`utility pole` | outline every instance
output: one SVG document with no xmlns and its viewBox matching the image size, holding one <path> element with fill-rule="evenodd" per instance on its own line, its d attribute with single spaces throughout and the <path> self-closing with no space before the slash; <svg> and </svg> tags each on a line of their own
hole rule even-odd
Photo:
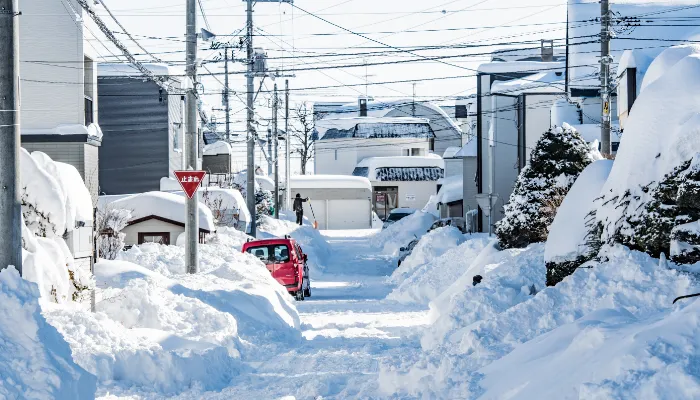
<svg viewBox="0 0 700 400">
<path fill-rule="evenodd" d="M 279 184 L 278 139 L 279 134 L 278 129 L 278 96 L 277 83 L 275 83 L 273 93 L 273 111 L 272 120 L 273 128 L 272 128 L 274 152 L 274 171 L 275 181 L 274 194 L 275 218 L 279 220 Z"/>
<path fill-rule="evenodd" d="M 272 128 L 268 126 L 267 137 L 267 156 L 268 170 L 267 172 L 268 176 L 272 176 L 273 172 L 273 164 L 272 143 Z"/>
<path fill-rule="evenodd" d="M 415 102 L 416 94 L 416 83 L 414 82 L 412 86 L 413 86 L 413 92 L 412 111 L 412 116 L 415 117 L 416 115 L 416 106 Z"/>
<path fill-rule="evenodd" d="M 602 107 L 601 130 L 601 152 L 604 154 L 612 154 L 611 144 L 610 109 L 610 86 L 610 19 L 609 0 L 601 0 L 601 71 L 600 75 L 601 83 L 601 99 Z"/>
<path fill-rule="evenodd" d="M 290 137 L 288 122 L 289 122 L 289 84 L 288 79 L 285 79 L 285 149 L 285 206 L 288 211 L 291 211 L 291 198 L 290 175 Z"/>
<path fill-rule="evenodd" d="M 254 126 L 254 99 L 253 48 L 253 19 L 252 15 L 253 7 L 253 0 L 247 0 L 247 97 L 247 129 L 248 133 L 247 138 L 247 190 L 246 188 L 248 210 L 251 216 L 251 230 L 250 235 L 256 237 L 256 212 L 255 189 L 255 144 L 256 136 Z"/>
<path fill-rule="evenodd" d="M 228 46 L 224 47 L 225 55 L 225 62 L 224 66 L 225 72 L 224 102 L 226 116 L 225 114 L 225 118 L 226 136 L 226 141 L 230 144 L 230 111 L 229 88 L 229 79 L 228 60 L 229 62 L 228 53 Z"/>
<path fill-rule="evenodd" d="M 15 22 L 18 15 L 16 0 L 0 0 L 0 172 L 0 238 L 0 270 L 12 265 L 22 274 L 22 256 L 21 221 L 19 150 L 20 141 L 19 116 L 19 55 L 18 26 Z"/>
<path fill-rule="evenodd" d="M 186 97 L 187 114 L 186 123 L 186 164 L 183 169 L 192 170 L 198 170 L 198 121 L 196 88 L 197 76 L 196 56 L 197 44 L 196 19 L 196 0 L 187 0 L 186 9 L 186 73 L 188 81 Z M 186 199 L 186 259 L 186 271 L 192 275 L 198 271 L 198 256 L 199 224 L 198 201 L 199 195 L 196 191 L 192 197 Z"/>
</svg>

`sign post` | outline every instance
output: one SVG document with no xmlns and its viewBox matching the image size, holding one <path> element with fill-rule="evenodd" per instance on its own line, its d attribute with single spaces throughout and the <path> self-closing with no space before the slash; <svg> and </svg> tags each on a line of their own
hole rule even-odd
<svg viewBox="0 0 700 400">
<path fill-rule="evenodd" d="M 493 225 L 492 220 L 493 209 L 494 209 L 500 197 L 496 194 L 482 193 L 484 194 L 478 194 L 475 196 L 479 206 L 484 212 L 488 213 L 489 219 L 489 236 L 493 235 L 492 234 L 492 229 Z"/>
<path fill-rule="evenodd" d="M 199 213 L 198 196 L 197 191 L 204 179 L 206 172 L 202 171 L 186 170 L 188 171 L 173 171 L 183 190 L 188 198 L 188 205 L 186 213 L 186 218 L 185 231 L 187 239 L 185 249 L 185 261 L 188 274 L 193 274 L 197 272 L 198 268 L 199 219 Z M 189 202 L 195 203 L 190 207 Z"/>
</svg>

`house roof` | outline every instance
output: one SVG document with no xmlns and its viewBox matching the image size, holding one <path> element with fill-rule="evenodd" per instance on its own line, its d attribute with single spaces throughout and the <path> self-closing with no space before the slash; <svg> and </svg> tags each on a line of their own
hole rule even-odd
<svg viewBox="0 0 700 400">
<path fill-rule="evenodd" d="M 429 120 L 422 118 L 400 117 L 364 117 L 354 116 L 352 117 L 332 117 L 326 118 L 316 121 L 315 128 L 317 135 L 317 140 L 359 137 L 363 138 L 412 136 L 418 134 L 426 135 L 430 133 Z"/>
</svg>

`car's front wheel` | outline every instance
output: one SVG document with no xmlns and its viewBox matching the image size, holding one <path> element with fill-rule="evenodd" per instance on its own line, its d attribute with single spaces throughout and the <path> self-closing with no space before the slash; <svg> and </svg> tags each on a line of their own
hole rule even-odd
<svg viewBox="0 0 700 400">
<path fill-rule="evenodd" d="M 302 284 L 302 289 L 299 290 L 295 292 L 295 300 L 298 301 L 303 301 L 305 297 L 305 294 L 303 288 L 303 281 Z"/>
</svg>

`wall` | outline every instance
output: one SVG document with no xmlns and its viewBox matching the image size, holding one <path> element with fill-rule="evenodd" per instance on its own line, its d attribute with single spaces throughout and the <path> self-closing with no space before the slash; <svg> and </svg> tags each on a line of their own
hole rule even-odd
<svg viewBox="0 0 700 400">
<path fill-rule="evenodd" d="M 74 0 L 53 1 L 43 0 L 21 0 L 18 5 L 23 15 L 18 18 L 21 80 L 20 86 L 21 96 L 21 128 L 26 129 L 50 129 L 62 124 L 84 124 L 84 75 L 83 26 L 75 21 L 76 15 L 63 1 L 70 2 L 75 10 L 80 12 L 81 8 Z M 70 68 L 61 68 L 67 64 L 71 64 Z"/>
<path fill-rule="evenodd" d="M 430 196 L 437 194 L 437 181 L 405 182 L 401 181 L 399 182 L 372 182 L 373 188 L 380 187 L 398 187 L 398 207 L 403 207 L 412 208 L 420 210 L 426 205 L 430 198 Z M 411 195 L 415 196 L 415 200 L 407 200 L 405 195 Z"/>
<path fill-rule="evenodd" d="M 308 202 L 303 203 L 305 216 L 311 221 L 316 220 L 319 225 L 319 229 L 371 229 L 371 194 L 369 190 L 336 188 L 316 189 L 293 188 L 291 195 L 293 199 L 298 192 L 303 198 L 310 197 L 311 207 Z"/>
<path fill-rule="evenodd" d="M 444 159 L 445 165 L 445 176 L 446 178 L 451 176 L 460 175 L 462 174 L 463 164 L 461 158 L 448 158 Z"/>
<path fill-rule="evenodd" d="M 169 120 L 170 102 L 180 102 L 180 95 L 170 96 L 164 91 L 160 102 L 159 86 L 155 83 L 129 78 L 99 78 L 98 84 L 100 107 L 99 111 L 103 136 L 99 159 L 99 171 L 101 186 L 101 193 L 109 195 L 139 193 L 160 189 L 160 178 L 171 176 L 171 166 L 176 162 L 171 159 L 171 125 Z"/>
<path fill-rule="evenodd" d="M 520 163 L 522 167 L 529 162 L 532 151 L 543 134 L 550 128 L 551 122 L 550 114 L 554 101 L 562 97 L 562 95 L 552 94 L 525 94 L 521 96 L 522 102 L 520 106 L 523 110 L 525 114 L 525 123 L 520 125 L 524 127 L 524 142 L 521 140 L 519 144 L 524 146 L 525 161 Z"/>
<path fill-rule="evenodd" d="M 173 171 L 182 170 L 183 163 L 184 135 L 184 104 L 180 95 L 168 95 L 168 115 L 169 123 L 168 127 L 169 133 L 169 143 L 168 147 L 169 155 L 169 177 L 174 177 Z M 176 89 L 180 88 L 180 84 L 174 82 L 170 84 Z"/>
<path fill-rule="evenodd" d="M 366 139 L 336 139 L 316 141 L 315 174 L 328 174 L 351 175 L 354 169 L 361 160 L 371 157 L 403 156 L 403 149 L 420 148 L 426 154 L 428 153 L 429 143 L 428 139 L 412 138 Z M 335 151 L 337 148 L 337 160 Z"/>
<path fill-rule="evenodd" d="M 476 209 L 478 205 L 476 201 L 477 187 L 475 179 L 477 170 L 477 161 L 476 157 L 463 158 L 463 198 L 464 210 L 465 212 L 472 209 Z"/>
<path fill-rule="evenodd" d="M 179 235 L 185 231 L 184 227 L 153 219 L 125 227 L 122 231 L 126 236 L 125 241 L 126 245 L 138 245 L 138 232 L 170 232 L 170 244 L 175 245 Z"/>
<path fill-rule="evenodd" d="M 227 174 L 231 172 L 231 156 L 226 154 L 222 154 L 220 155 L 204 155 L 202 159 L 202 168 L 210 174 Z"/>
</svg>

